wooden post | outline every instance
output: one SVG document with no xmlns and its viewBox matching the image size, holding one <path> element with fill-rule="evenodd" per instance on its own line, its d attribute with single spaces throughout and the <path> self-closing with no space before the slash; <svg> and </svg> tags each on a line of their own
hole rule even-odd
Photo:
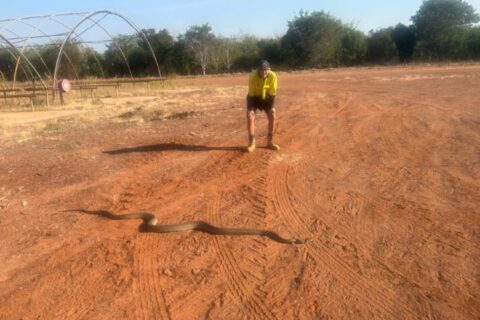
<svg viewBox="0 0 480 320">
<path fill-rule="evenodd" d="M 35 78 L 32 78 L 33 92 L 32 92 L 35 97 L 36 91 L 35 82 Z"/>
<path fill-rule="evenodd" d="M 31 99 L 31 110 L 33 113 L 34 109 L 34 98 L 36 95 L 35 79 L 33 76 L 32 80 L 33 90 L 32 95 L 30 99 Z"/>
</svg>

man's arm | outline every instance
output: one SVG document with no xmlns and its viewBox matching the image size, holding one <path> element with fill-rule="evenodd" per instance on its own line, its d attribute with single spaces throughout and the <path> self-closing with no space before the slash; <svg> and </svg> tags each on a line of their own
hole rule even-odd
<svg viewBox="0 0 480 320">
<path fill-rule="evenodd" d="M 277 94 L 277 77 L 275 73 L 272 73 L 271 75 L 272 77 L 270 86 L 267 93 L 270 96 L 276 96 Z"/>
</svg>

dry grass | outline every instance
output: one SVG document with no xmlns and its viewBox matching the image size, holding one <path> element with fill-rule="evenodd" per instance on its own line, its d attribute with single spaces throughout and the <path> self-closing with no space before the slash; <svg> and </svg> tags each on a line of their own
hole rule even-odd
<svg viewBox="0 0 480 320">
<path fill-rule="evenodd" d="M 70 93 L 65 96 L 66 104 L 62 105 L 39 106 L 35 108 L 35 112 L 31 112 L 22 107 L 3 110 L 8 112 L 0 113 L 0 132 L 3 143 L 14 142 L 19 144 L 30 140 L 39 134 L 51 136 L 58 135 L 65 131 L 66 127 L 77 126 L 84 127 L 89 124 L 101 122 L 118 123 L 127 123 L 131 125 L 140 125 L 147 126 L 154 121 L 164 121 L 202 116 L 207 113 L 219 108 L 218 101 L 226 101 L 243 97 L 246 87 L 242 86 L 207 87 L 183 86 L 176 86 L 171 82 L 163 89 L 160 84 L 152 84 L 148 91 L 138 85 L 128 85 L 122 86 L 118 97 L 112 96 L 110 91 L 115 89 L 105 88 L 93 99 L 85 95 L 81 98 L 78 93 Z M 236 105 L 232 104 L 223 106 L 221 108 L 230 108 Z M 73 146 L 61 146 L 60 149 L 65 150 Z"/>
</svg>

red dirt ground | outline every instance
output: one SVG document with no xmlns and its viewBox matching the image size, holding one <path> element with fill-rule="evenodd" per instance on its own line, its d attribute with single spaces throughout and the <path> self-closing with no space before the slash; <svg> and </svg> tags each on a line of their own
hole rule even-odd
<svg viewBox="0 0 480 320">
<path fill-rule="evenodd" d="M 245 114 L 246 75 L 179 80 L 174 89 L 165 89 L 142 95 L 100 99 L 88 108 L 77 105 L 71 109 L 83 111 L 54 120 L 42 120 L 22 125 L 3 119 L 0 155 L 0 319 L 480 319 L 480 65 L 456 65 L 383 68 L 347 69 L 279 74 L 278 123 L 276 140 L 282 149 L 278 153 L 261 147 L 251 154 L 241 151 L 246 143 Z M 162 224 L 202 219 L 221 226 L 273 229 L 285 236 L 313 238 L 307 245 L 283 245 L 263 237 L 214 236 L 198 232 L 155 234 L 138 232 L 139 221 L 115 221 L 78 212 L 65 212 L 72 209 L 105 210 L 118 214 L 142 211 L 155 213 Z M 258 145 L 265 144 L 266 117 L 257 115 Z"/>
</svg>

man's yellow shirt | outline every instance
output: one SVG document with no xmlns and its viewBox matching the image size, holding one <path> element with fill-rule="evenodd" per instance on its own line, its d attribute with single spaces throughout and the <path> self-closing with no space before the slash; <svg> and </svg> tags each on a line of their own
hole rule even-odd
<svg viewBox="0 0 480 320">
<path fill-rule="evenodd" d="M 258 71 L 255 71 L 250 74 L 249 81 L 248 96 L 255 97 L 260 97 L 264 100 L 269 96 L 276 96 L 277 92 L 277 77 L 275 73 L 271 71 L 268 72 L 266 79 L 264 79 L 259 75 Z"/>
</svg>

